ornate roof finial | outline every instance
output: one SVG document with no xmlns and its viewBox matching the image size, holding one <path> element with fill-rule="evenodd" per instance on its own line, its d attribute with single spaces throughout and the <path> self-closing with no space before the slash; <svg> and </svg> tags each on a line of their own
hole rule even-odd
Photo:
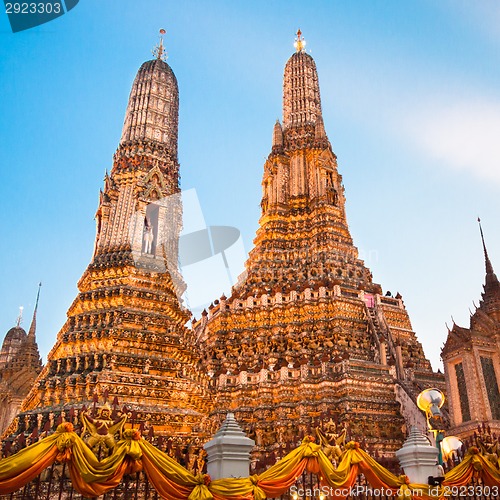
<svg viewBox="0 0 500 500">
<path fill-rule="evenodd" d="M 486 247 L 480 218 L 478 216 L 478 221 L 483 247 L 485 259 L 486 274 L 493 274 L 494 272 L 493 267 L 489 258 Z"/>
<path fill-rule="evenodd" d="M 165 35 L 167 30 L 163 29 L 163 28 L 159 30 L 160 35 L 159 36 L 159 41 L 158 45 L 154 48 L 152 52 L 155 57 L 159 60 L 166 62 L 167 58 L 167 53 L 164 47 L 163 40 L 163 35 Z"/>
<path fill-rule="evenodd" d="M 295 40 L 294 45 L 295 48 L 297 53 L 304 52 L 305 50 L 306 43 L 305 39 L 302 38 L 302 33 L 300 29 L 299 28 L 296 34 L 297 36 Z"/>
<path fill-rule="evenodd" d="M 19 315 L 17 319 L 16 326 L 19 327 L 20 327 L 21 324 L 23 319 L 23 312 L 24 306 L 19 306 Z"/>
</svg>

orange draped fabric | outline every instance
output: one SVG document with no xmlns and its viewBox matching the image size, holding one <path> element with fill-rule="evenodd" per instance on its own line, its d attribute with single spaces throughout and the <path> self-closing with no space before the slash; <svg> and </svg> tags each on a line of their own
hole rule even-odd
<svg viewBox="0 0 500 500">
<path fill-rule="evenodd" d="M 168 500 L 184 500 L 188 498 L 193 488 L 181 485 L 170 479 L 167 476 L 163 475 L 160 469 L 155 462 L 155 461 L 145 454 L 142 459 L 144 470 L 157 492 L 164 498 Z"/>
<path fill-rule="evenodd" d="M 478 456 L 481 462 L 482 468 L 482 472 L 481 476 L 485 484 L 486 485 L 492 487 L 500 485 L 500 467 L 495 467 L 492 462 L 488 460 L 481 455 Z M 498 460 L 497 463 L 498 466 Z"/>
<path fill-rule="evenodd" d="M 263 490 L 267 497 L 275 498 L 279 496 L 290 488 L 294 484 L 305 469 L 307 461 L 306 460 L 302 460 L 294 466 L 291 470 L 287 471 L 286 476 L 276 478 L 267 480 L 259 480 L 257 484 Z"/>
<path fill-rule="evenodd" d="M 410 484 L 407 476 L 396 476 L 379 464 L 354 442 L 348 443 L 337 467 L 333 465 L 311 437 L 305 438 L 302 444 L 260 475 L 241 478 L 226 478 L 212 481 L 208 475 L 194 475 L 166 454 L 141 438 L 137 430 L 126 430 L 110 456 L 100 462 L 78 435 L 74 433 L 71 423 L 63 423 L 57 428 L 56 432 L 10 457 L 0 460 L 0 494 L 7 494 L 20 489 L 55 462 L 67 462 L 71 480 L 75 490 L 87 497 L 99 496 L 116 487 L 125 475 L 143 469 L 156 490 L 165 500 L 264 500 L 268 497 L 277 497 L 290 489 L 305 470 L 318 475 L 318 486 L 326 489 L 326 495 L 335 500 L 343 500 L 352 493 L 348 490 L 355 485 L 358 473 L 362 471 L 372 488 L 383 488 L 395 497 L 431 500 L 444 499 L 449 488 L 468 485 L 474 477 L 480 478 L 486 486 L 500 488 L 500 467 L 480 454 L 478 448 L 471 448 L 462 462 L 447 473 L 441 487 L 430 487 L 426 485 Z"/>
<path fill-rule="evenodd" d="M 115 488 L 121 481 L 124 475 L 136 471 L 136 463 L 130 457 L 126 457 L 118 466 L 113 473 L 102 482 L 92 482 L 88 483 L 84 481 L 78 469 L 73 462 L 69 462 L 69 468 L 71 480 L 74 488 L 81 494 L 86 497 L 94 497 L 102 495 L 108 491 Z"/>
<path fill-rule="evenodd" d="M 35 478 L 55 461 L 59 451 L 55 443 L 42 458 L 18 474 L 13 470 L 9 477 L 0 479 L 0 494 L 4 495 L 18 490 L 25 486 L 29 482 Z"/>
<path fill-rule="evenodd" d="M 307 464 L 312 468 L 317 461 L 318 452 L 322 452 L 320 446 L 313 443 L 313 439 L 305 438 L 302 445 L 291 452 L 281 460 L 259 476 L 257 486 L 265 493 L 266 497 L 275 497 L 279 496 L 290 488 L 296 481 L 306 468 Z"/>
<path fill-rule="evenodd" d="M 454 468 L 448 472 L 445 476 L 445 480 L 443 481 L 443 485 L 451 487 L 456 486 L 462 486 L 470 483 L 472 479 L 474 473 L 473 460 L 473 455 L 467 454 L 463 461 Z"/>
</svg>

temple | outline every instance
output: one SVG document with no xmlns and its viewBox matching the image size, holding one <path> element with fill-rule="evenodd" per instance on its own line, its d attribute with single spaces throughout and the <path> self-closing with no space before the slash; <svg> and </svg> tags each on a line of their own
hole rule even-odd
<svg viewBox="0 0 500 500">
<path fill-rule="evenodd" d="M 283 89 L 283 121 L 274 125 L 271 151 L 264 165 L 260 226 L 243 273 L 228 299 L 224 296 L 214 302 L 195 327 L 204 347 L 203 367 L 212 378 L 216 413 L 231 410 L 256 443 L 257 455 L 268 458 L 270 450 L 278 457 L 290 447 L 297 435 L 311 434 L 320 423 L 329 421 L 339 434 L 345 426 L 351 438 L 361 440 L 379 453 L 389 455 L 402 445 L 405 426 L 420 420 L 414 402 L 421 389 L 430 386 L 444 387 L 444 377 L 433 372 L 414 333 L 401 296 L 384 296 L 380 285 L 373 282 L 371 273 L 359 256 L 350 234 L 346 216 L 344 187 L 323 121 L 318 74 L 313 58 L 304 51 L 305 43 L 299 30 L 295 44 L 296 50 L 285 65 Z"/>
<path fill-rule="evenodd" d="M 36 318 L 40 292 L 41 283 L 38 291 L 32 319 L 28 333 L 22 328 L 22 308 L 16 325 L 7 332 L 0 351 L 0 433 L 1 435 L 17 414 L 25 397 L 29 392 L 42 368 L 42 364 L 36 340 Z"/>
<path fill-rule="evenodd" d="M 410 424 L 426 429 L 426 420 L 415 404 L 418 393 L 428 387 L 444 388 L 444 376 L 433 372 L 413 329 L 401 295 L 383 294 L 353 242 L 346 217 L 344 185 L 323 121 L 318 73 L 313 58 L 305 52 L 305 42 L 299 30 L 292 55 L 284 70 L 282 122 L 274 125 L 271 151 L 264 165 L 260 225 L 246 267 L 229 297 L 219 297 L 190 328 L 186 326 L 191 314 L 180 300 L 185 286 L 177 264 L 178 237 L 182 227 L 177 144 L 179 92 L 176 78 L 166 59 L 162 40 L 153 59 L 141 65 L 132 87 L 121 138 L 110 173 L 105 176 L 96 215 L 97 231 L 92 259 L 77 285 L 79 290 L 44 367 L 6 434 L 29 433 L 35 428 L 50 430 L 64 417 L 78 424 L 78 413 L 101 404 L 113 404 L 113 414 L 127 415 L 127 424 L 153 429 L 156 435 L 183 436 L 204 443 L 229 411 L 256 442 L 252 470 L 258 471 L 297 445 L 299 439 L 325 424 L 331 437 L 345 433 L 379 455 L 392 456 L 402 443 Z M 485 287 L 484 307 L 497 307 L 488 294 Z M 499 281 L 487 274 L 487 286 L 497 286 Z M 22 341 L 17 329 L 8 342 Z M 488 321 L 478 314 L 477 326 Z"/>
<path fill-rule="evenodd" d="M 500 284 L 489 258 L 481 225 L 480 230 L 484 254 L 486 275 L 482 296 L 479 305 L 471 316 L 469 328 L 462 327 L 454 323 L 448 335 L 441 354 L 445 369 L 451 426 L 450 432 L 461 438 L 471 437 L 480 424 L 487 424 L 493 433 L 500 434 L 500 345 L 499 341 L 500 327 Z"/>
<path fill-rule="evenodd" d="M 177 242 L 182 223 L 182 208 L 179 195 L 178 130 L 178 85 L 173 71 L 165 61 L 162 41 L 155 59 L 145 62 L 140 68 L 133 84 L 125 116 L 123 131 L 110 174 L 106 174 L 96 215 L 97 231 L 92 260 L 78 283 L 79 294 L 68 310 L 66 322 L 57 336 L 57 340 L 35 385 L 24 401 L 17 431 L 56 422 L 59 416 L 71 417 L 96 403 L 114 404 L 114 411 L 128 414 L 130 422 L 146 424 L 165 434 L 198 436 L 211 407 L 207 376 L 195 367 L 200 355 L 191 331 L 184 326 L 191 316 L 179 300 L 185 286 L 177 268 Z"/>
</svg>

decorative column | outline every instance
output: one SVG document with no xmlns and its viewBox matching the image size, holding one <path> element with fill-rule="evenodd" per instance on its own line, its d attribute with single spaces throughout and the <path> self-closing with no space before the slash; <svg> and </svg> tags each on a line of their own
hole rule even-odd
<svg viewBox="0 0 500 500">
<path fill-rule="evenodd" d="M 407 439 L 400 450 L 396 451 L 396 455 L 404 472 L 409 479 L 410 483 L 423 484 L 428 484 L 428 480 L 429 476 L 438 476 L 438 468 L 437 463 L 439 450 L 436 447 L 432 446 L 426 437 L 419 431 L 417 427 L 413 426 Z"/>
<path fill-rule="evenodd" d="M 381 342 L 380 345 L 380 361 L 383 366 L 387 365 L 387 359 L 386 346 L 385 342 Z"/>
<path fill-rule="evenodd" d="M 396 362 L 397 374 L 399 379 L 405 379 L 404 365 L 403 364 L 402 349 L 400 345 L 396 345 Z"/>
<path fill-rule="evenodd" d="M 250 451 L 255 446 L 255 441 L 247 437 L 238 424 L 234 417 L 234 413 L 228 413 L 224 422 L 211 441 L 205 444 L 204 448 L 207 453 L 207 472 L 213 480 L 222 478 L 239 477 L 248 477 L 250 464 Z"/>
</svg>

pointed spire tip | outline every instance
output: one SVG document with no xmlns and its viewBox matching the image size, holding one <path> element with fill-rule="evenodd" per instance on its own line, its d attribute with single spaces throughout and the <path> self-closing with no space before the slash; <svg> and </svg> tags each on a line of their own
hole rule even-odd
<svg viewBox="0 0 500 500">
<path fill-rule="evenodd" d="M 42 283 L 40 282 L 38 286 L 38 288 L 36 300 L 31 323 L 30 328 L 28 334 L 28 336 L 34 338 L 36 333 L 36 317 L 39 300 Z"/>
<path fill-rule="evenodd" d="M 167 58 L 167 53 L 165 49 L 164 44 L 163 35 L 165 35 L 167 31 L 163 28 L 159 30 L 159 41 L 158 45 L 154 48 L 152 52 L 156 59 L 166 62 Z"/>
<path fill-rule="evenodd" d="M 481 223 L 481 219 L 478 217 L 477 221 L 478 221 L 481 237 L 483 248 L 485 260 L 486 273 L 489 274 L 494 274 L 493 267 L 489 258 L 483 232 Z"/>
<path fill-rule="evenodd" d="M 16 326 L 19 327 L 20 327 L 21 324 L 23 319 L 23 312 L 24 306 L 19 306 L 19 314 L 16 322 Z"/>
<path fill-rule="evenodd" d="M 302 33 L 300 29 L 296 32 L 296 38 L 294 43 L 294 47 L 295 47 L 297 53 L 304 52 L 305 50 L 306 43 L 305 39 L 302 38 Z"/>
</svg>

